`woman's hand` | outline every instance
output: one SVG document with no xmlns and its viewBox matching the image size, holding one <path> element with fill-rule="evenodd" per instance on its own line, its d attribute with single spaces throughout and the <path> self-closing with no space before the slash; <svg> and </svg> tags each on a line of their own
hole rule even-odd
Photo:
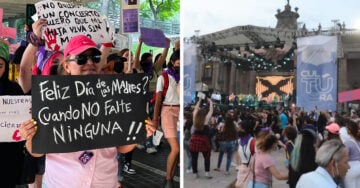
<svg viewBox="0 0 360 188">
<path fill-rule="evenodd" d="M 32 139 L 36 133 L 37 129 L 36 121 L 33 120 L 35 119 L 31 119 L 27 121 L 22 123 L 21 124 L 19 128 L 19 130 L 21 137 L 22 137 L 27 141 L 32 141 Z"/>
<path fill-rule="evenodd" d="M 146 125 L 145 123 L 146 130 L 147 132 L 146 137 L 149 137 L 154 134 L 154 133 L 157 129 L 157 122 L 152 121 L 149 119 L 145 120 Z"/>
<path fill-rule="evenodd" d="M 42 27 L 47 25 L 47 20 L 42 18 L 38 20 L 32 24 L 33 32 L 37 37 L 41 38 L 42 36 L 42 35 L 41 31 Z"/>
</svg>

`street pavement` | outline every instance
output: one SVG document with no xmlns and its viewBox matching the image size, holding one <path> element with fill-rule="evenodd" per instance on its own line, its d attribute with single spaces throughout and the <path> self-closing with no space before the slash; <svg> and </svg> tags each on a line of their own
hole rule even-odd
<svg viewBox="0 0 360 188">
<path fill-rule="evenodd" d="M 231 175 L 225 175 L 226 155 L 225 153 L 224 155 L 220 172 L 212 170 L 216 168 L 218 157 L 218 152 L 213 152 L 213 150 L 211 154 L 210 175 L 214 178 L 210 179 L 206 179 L 205 176 L 204 166 L 204 162 L 202 154 L 199 154 L 198 167 L 200 178 L 196 178 L 192 173 L 186 175 L 185 169 L 187 162 L 187 157 L 184 151 L 184 188 L 190 188 L 194 187 L 199 188 L 226 188 L 236 179 L 237 173 L 236 167 L 232 165 L 229 171 Z M 272 152 L 272 154 L 275 160 L 276 167 L 279 171 L 283 173 L 287 173 L 288 171 L 284 164 L 285 158 L 285 153 L 283 149 Z M 277 188 L 289 188 L 285 181 L 280 181 L 273 177 L 272 187 Z"/>
<path fill-rule="evenodd" d="M 162 140 L 162 143 L 160 147 L 158 147 L 158 152 L 153 154 L 146 153 L 146 149 L 135 149 L 133 155 L 132 168 L 136 170 L 136 174 L 132 175 L 127 174 L 123 172 L 124 178 L 122 182 L 123 188 L 162 188 L 165 179 L 166 173 L 166 163 L 168 155 L 170 151 L 170 147 L 166 140 Z M 180 166 L 178 166 L 176 172 L 174 179 L 174 188 L 180 188 Z"/>
</svg>

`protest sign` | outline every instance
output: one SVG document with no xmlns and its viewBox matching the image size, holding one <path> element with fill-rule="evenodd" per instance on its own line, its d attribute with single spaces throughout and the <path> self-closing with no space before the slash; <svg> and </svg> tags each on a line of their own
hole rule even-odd
<svg viewBox="0 0 360 188">
<path fill-rule="evenodd" d="M 141 27 L 140 30 L 143 42 L 147 45 L 150 46 L 156 47 L 169 48 L 169 43 L 168 43 L 164 34 L 162 30 L 158 29 L 147 28 L 145 27 Z"/>
<path fill-rule="evenodd" d="M 3 16 L 3 10 L 4 9 L 0 8 L 0 37 L 6 37 L 14 39 L 16 38 L 16 28 L 14 28 L 3 26 L 2 22 Z"/>
<path fill-rule="evenodd" d="M 37 121 L 38 129 L 36 134 L 33 139 L 33 152 L 40 153 L 55 153 L 70 152 L 132 144 L 142 142 L 146 139 L 145 123 L 144 122 L 148 117 L 146 111 L 149 78 L 146 75 L 140 74 L 120 75 L 99 75 L 77 76 L 33 76 L 32 86 L 33 114 L 33 118 Z"/>
<path fill-rule="evenodd" d="M 87 8 L 71 3 L 62 2 L 60 1 L 45 0 L 37 3 L 35 5 L 37 12 L 39 18 L 43 18 L 47 20 L 47 26 L 42 30 L 47 50 L 53 51 L 62 50 L 72 37 L 80 34 L 84 34 L 93 40 L 97 44 L 110 42 L 112 41 L 113 33 L 109 33 L 105 21 L 101 17 L 100 13 L 95 10 Z"/>
<path fill-rule="evenodd" d="M 122 13 L 123 22 L 122 20 L 123 26 L 123 33 L 135 33 L 139 31 L 139 22 L 138 13 L 138 9 L 125 9 L 122 11 L 123 15 Z"/>
<path fill-rule="evenodd" d="M 31 96 L 0 96 L 0 142 L 15 142 L 23 140 L 20 135 L 18 129 L 21 123 L 30 119 L 31 117 L 30 111 L 31 109 Z"/>
<path fill-rule="evenodd" d="M 123 0 L 121 1 L 122 15 L 122 32 L 125 33 L 135 33 L 139 32 L 139 10 L 140 4 L 139 0 Z"/>
</svg>

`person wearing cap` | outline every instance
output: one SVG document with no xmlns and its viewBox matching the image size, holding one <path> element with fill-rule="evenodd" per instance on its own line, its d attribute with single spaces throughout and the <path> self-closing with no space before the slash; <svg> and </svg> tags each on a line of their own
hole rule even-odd
<svg viewBox="0 0 360 188">
<path fill-rule="evenodd" d="M 22 172 L 22 168 L 24 163 L 24 155 L 23 151 L 24 141 L 18 142 L 0 142 L 0 148 L 2 152 L 0 156 L 0 166 L 1 166 L 0 170 L 1 178 L 0 187 L 14 187 L 17 185 L 22 184 L 21 179 Z M 0 96 L 7 95 L 23 95 L 22 89 L 16 82 L 9 80 L 9 47 L 5 42 L 0 40 Z"/>
<path fill-rule="evenodd" d="M 337 123 L 331 123 L 325 127 L 326 131 L 325 138 L 325 140 L 336 139 L 340 139 L 339 133 L 340 127 Z"/>
<path fill-rule="evenodd" d="M 300 178 L 296 185 L 296 188 L 307 188 L 312 187 L 325 188 L 337 188 L 338 186 L 345 177 L 349 168 L 350 168 L 348 164 L 349 155 L 348 151 L 341 141 L 337 139 L 333 139 L 324 142 L 316 152 L 315 161 L 319 166 L 313 171 L 303 174 Z"/>
<path fill-rule="evenodd" d="M 352 120 L 347 120 L 346 127 L 349 134 L 350 138 L 343 142 L 349 152 L 349 161 L 348 161 L 350 168 L 348 172 L 345 177 L 344 183 L 346 188 L 355 188 L 360 187 L 360 131 L 359 122 L 356 122 Z"/>
<path fill-rule="evenodd" d="M 118 152 L 125 153 L 133 149 L 136 145 L 132 144 L 133 145 L 128 145 L 98 149 L 94 149 L 86 151 L 81 151 L 65 153 L 54 153 L 46 154 L 46 169 L 44 177 L 44 182 L 47 187 L 77 187 L 86 188 L 95 187 L 118 188 L 118 183 L 117 174 L 118 170 L 116 158 Z M 100 62 L 101 51 L 97 49 L 96 45 L 91 39 L 84 35 L 79 35 L 70 39 L 64 50 L 64 61 L 63 66 L 65 71 L 70 75 L 91 75 L 98 74 L 100 70 L 97 68 L 96 64 Z M 19 129 L 22 137 L 26 138 L 26 150 L 35 157 L 43 156 L 43 154 L 36 153 L 32 153 L 32 139 L 36 132 L 36 122 L 30 120 L 22 123 Z M 93 157 L 84 165 L 80 163 L 78 158 L 82 156 L 84 152 L 91 153 Z M 148 135 L 152 134 L 154 130 L 152 126 L 147 126 Z M 150 121 L 148 124 L 152 125 Z"/>
</svg>

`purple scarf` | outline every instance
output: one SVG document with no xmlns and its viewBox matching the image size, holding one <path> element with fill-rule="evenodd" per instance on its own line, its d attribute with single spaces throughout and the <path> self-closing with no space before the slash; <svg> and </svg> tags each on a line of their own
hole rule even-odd
<svg viewBox="0 0 360 188">
<path fill-rule="evenodd" d="M 168 73 L 170 75 L 175 79 L 176 83 L 178 83 L 180 79 L 180 74 L 177 74 L 172 68 L 168 68 L 166 71 L 166 73 Z"/>
<path fill-rule="evenodd" d="M 249 133 L 248 135 L 242 138 L 240 138 L 240 140 L 239 144 L 242 146 L 248 145 L 247 144 L 249 140 L 250 140 L 251 136 Z"/>
</svg>

